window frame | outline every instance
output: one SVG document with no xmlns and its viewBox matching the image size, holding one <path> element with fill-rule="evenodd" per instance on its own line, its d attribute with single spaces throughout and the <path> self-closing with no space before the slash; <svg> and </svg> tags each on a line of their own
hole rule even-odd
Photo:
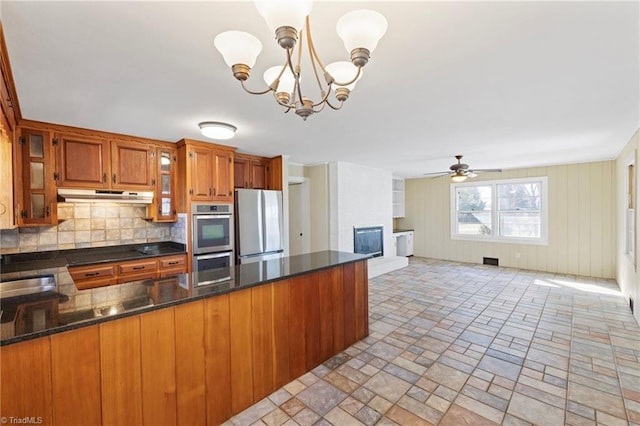
<svg viewBox="0 0 640 426">
<path fill-rule="evenodd" d="M 470 241 L 498 243 L 527 244 L 528 245 L 548 245 L 548 231 L 549 227 L 548 206 L 548 178 L 545 176 L 533 177 L 479 181 L 455 183 L 450 183 L 450 235 L 452 240 Z M 540 225 L 540 238 L 534 238 L 509 237 L 495 234 L 499 231 L 499 215 L 498 186 L 506 184 L 523 184 L 526 183 L 539 183 L 541 192 L 540 197 L 541 206 L 540 211 L 541 224 Z M 458 188 L 470 187 L 491 186 L 491 235 L 466 235 L 457 233 L 458 216 L 457 203 L 457 192 Z"/>
<path fill-rule="evenodd" d="M 636 163 L 636 150 L 634 150 L 625 163 L 624 174 L 624 225 L 624 251 L 626 256 L 634 267 L 634 270 L 637 270 L 637 255 L 638 247 L 636 247 L 637 235 L 636 222 L 636 218 L 638 207 L 638 201 L 636 198 L 638 181 Z"/>
</svg>

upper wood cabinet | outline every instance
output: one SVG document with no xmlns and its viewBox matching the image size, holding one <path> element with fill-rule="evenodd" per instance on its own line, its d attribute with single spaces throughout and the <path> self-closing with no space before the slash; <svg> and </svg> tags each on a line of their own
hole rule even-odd
<svg viewBox="0 0 640 426">
<path fill-rule="evenodd" d="M 237 188 L 262 189 L 269 189 L 269 159 L 267 158 L 242 154 L 236 154 L 234 160 L 234 187 Z"/>
<path fill-rule="evenodd" d="M 21 170 L 15 175 L 22 177 L 18 185 L 16 200 L 18 215 L 17 226 L 30 226 L 51 225 L 57 223 L 57 205 L 54 175 L 54 154 L 50 132 L 25 128 L 21 128 L 16 154 L 17 162 Z"/>
<path fill-rule="evenodd" d="M 57 133 L 54 141 L 57 151 L 57 168 L 58 187 L 67 187 L 93 189 L 148 190 L 153 189 L 155 182 L 155 169 L 154 164 L 155 146 L 132 141 L 112 140 L 80 135 Z"/>
<path fill-rule="evenodd" d="M 13 131 L 8 125 L 6 118 L 3 114 L 0 118 L 0 179 L 3 183 L 0 187 L 0 229 L 9 229 L 15 227 L 14 216 L 13 185 L 8 184 L 13 180 Z"/>
<path fill-rule="evenodd" d="M 179 184 L 179 189 L 184 192 L 180 198 L 180 208 L 186 208 L 185 204 L 206 201 L 233 202 L 233 176 L 232 172 L 233 164 L 233 154 L 234 148 L 183 139 L 178 142 L 178 163 L 180 171 Z"/>
<path fill-rule="evenodd" d="M 154 201 L 148 208 L 148 215 L 155 222 L 175 222 L 177 219 L 176 195 L 177 151 L 175 148 L 167 146 L 156 147 L 155 159 L 156 179 Z"/>
<path fill-rule="evenodd" d="M 152 189 L 155 184 L 155 172 L 154 161 L 156 153 L 155 146 L 136 142 L 116 141 L 111 141 L 111 187 L 114 189 Z"/>
<path fill-rule="evenodd" d="M 57 175 L 59 187 L 71 187 L 93 189 L 110 188 L 109 142 L 105 139 L 58 133 L 55 139 L 57 154 Z"/>
<path fill-rule="evenodd" d="M 233 177 L 232 173 L 233 161 L 233 152 L 225 150 L 214 150 L 212 154 L 213 156 L 215 172 L 214 188 L 213 193 L 213 199 L 219 201 L 228 201 L 232 200 L 233 192 Z"/>
<path fill-rule="evenodd" d="M 213 154 L 210 149 L 195 146 L 189 149 L 188 155 L 189 159 L 188 164 L 191 171 L 191 175 L 189 193 L 193 201 L 208 201 L 213 199 L 214 175 L 214 165 Z"/>
</svg>

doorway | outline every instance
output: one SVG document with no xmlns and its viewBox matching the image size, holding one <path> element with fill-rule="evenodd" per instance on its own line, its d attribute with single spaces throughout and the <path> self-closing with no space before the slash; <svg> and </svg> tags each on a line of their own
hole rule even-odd
<svg viewBox="0 0 640 426">
<path fill-rule="evenodd" d="M 307 178 L 295 177 L 290 177 L 289 188 L 289 252 L 290 256 L 308 253 L 310 252 L 310 201 L 309 182 Z"/>
</svg>

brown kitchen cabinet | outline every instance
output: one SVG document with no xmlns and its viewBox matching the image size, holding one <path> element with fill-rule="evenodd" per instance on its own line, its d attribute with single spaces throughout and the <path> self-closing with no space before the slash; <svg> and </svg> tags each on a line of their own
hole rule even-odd
<svg viewBox="0 0 640 426">
<path fill-rule="evenodd" d="M 187 259 L 186 254 L 179 254 L 119 262 L 113 262 L 80 266 L 70 266 L 68 270 L 75 284 L 78 289 L 86 289 L 106 286 L 110 285 L 156 278 L 161 278 L 182 273 L 186 273 L 187 267 Z"/>
<path fill-rule="evenodd" d="M 7 184 L 14 181 L 13 170 L 13 131 L 10 127 L 4 114 L 0 116 L 0 181 L 5 182 L 0 187 L 0 229 L 9 229 L 15 227 L 14 214 L 13 185 Z"/>
<path fill-rule="evenodd" d="M 58 187 L 95 189 L 132 190 L 150 190 L 154 189 L 156 171 L 154 166 L 155 146 L 148 144 L 132 141 L 114 140 L 110 141 L 104 138 L 73 134 L 57 133 L 54 140 L 57 152 L 57 164 L 56 164 Z"/>
<path fill-rule="evenodd" d="M 233 167 L 233 152 L 228 150 L 213 150 L 212 154 L 215 172 L 214 188 L 213 195 L 213 200 L 224 202 L 233 200 L 233 177 L 232 173 Z"/>
<path fill-rule="evenodd" d="M 116 284 L 116 264 L 104 264 L 81 266 L 72 266 L 68 268 L 68 270 L 77 288 L 81 290 L 86 289 Z"/>
<path fill-rule="evenodd" d="M 156 278 L 158 273 L 158 262 L 156 258 L 149 259 L 144 259 L 119 263 L 117 267 L 117 283 L 119 284 L 128 282 L 137 281 Z"/>
<path fill-rule="evenodd" d="M 187 257 L 184 253 L 180 255 L 166 256 L 159 258 L 158 263 L 158 273 L 160 278 L 162 278 L 186 272 L 187 264 Z"/>
<path fill-rule="evenodd" d="M 99 325 L 95 325 L 70 331 L 51 335 L 51 363 L 53 406 L 55 406 L 53 422 L 57 425 L 76 425 L 99 426 L 102 420 L 101 401 L 100 353 L 98 349 L 100 344 Z"/>
<path fill-rule="evenodd" d="M 153 203 L 148 208 L 148 216 L 155 222 L 175 222 L 177 219 L 176 194 L 177 152 L 175 148 L 167 146 L 161 146 L 156 148 L 155 158 L 156 176 L 156 181 L 154 199 Z"/>
<path fill-rule="evenodd" d="M 102 425 L 143 425 L 143 405 L 141 341 L 141 331 L 140 316 L 135 316 L 99 324 L 100 338 L 101 389 L 102 415 Z"/>
<path fill-rule="evenodd" d="M 51 347 L 49 337 L 45 337 L 0 347 L 0 357 L 4 372 L 0 377 L 0 404 L 3 408 L 3 415 L 19 418 L 30 416 L 41 420 L 41 425 L 53 425 L 52 382 L 51 355 Z"/>
<path fill-rule="evenodd" d="M 234 158 L 234 188 L 260 189 L 269 189 L 269 159 L 267 158 L 243 154 L 236 154 Z"/>
<path fill-rule="evenodd" d="M 221 424 L 250 405 L 368 335 L 367 266 L 366 259 L 229 293 L 168 307 L 0 347 L 1 364 L 12 366 L 11 374 L 0 375 L 1 405 L 12 409 L 11 415 L 18 417 L 42 415 L 44 424 L 120 425 L 125 424 L 186 424 L 190 425 Z"/>
<path fill-rule="evenodd" d="M 116 189 L 125 189 L 129 190 L 133 189 L 148 190 L 154 189 L 156 172 L 154 161 L 156 153 L 155 146 L 131 141 L 112 140 L 110 143 L 111 157 L 111 188 Z"/>
<path fill-rule="evenodd" d="M 91 189 L 108 189 L 110 185 L 110 176 L 109 141 L 106 139 L 81 135 L 57 133 L 54 140 L 57 153 L 56 175 L 58 187 L 82 188 Z"/>
<path fill-rule="evenodd" d="M 178 149 L 178 167 L 179 171 L 178 186 L 183 192 L 180 196 L 179 206 L 187 211 L 190 202 L 233 202 L 233 196 L 233 153 L 236 148 L 183 139 L 177 143 Z"/>
<path fill-rule="evenodd" d="M 57 223 L 57 208 L 56 191 L 54 177 L 54 152 L 52 144 L 51 132 L 26 128 L 21 128 L 19 140 L 17 147 L 16 158 L 21 171 L 16 173 L 22 177 L 17 186 L 16 206 L 18 213 L 17 226 L 33 226 L 52 225 Z"/>
</svg>

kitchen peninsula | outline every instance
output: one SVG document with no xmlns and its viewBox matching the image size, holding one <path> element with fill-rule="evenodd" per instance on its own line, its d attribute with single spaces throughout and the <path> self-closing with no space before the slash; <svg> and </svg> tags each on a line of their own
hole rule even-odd
<svg viewBox="0 0 640 426">
<path fill-rule="evenodd" d="M 122 289 L 122 295 L 143 295 L 146 303 L 141 306 L 123 303 L 113 309 L 94 309 L 90 319 L 83 312 L 69 312 L 60 315 L 61 323 L 36 333 L 18 335 L 2 340 L 2 365 L 13 373 L 1 375 L 3 417 L 42 417 L 42 424 L 191 424 L 219 424 L 368 335 L 367 256 L 331 251 L 315 253 L 235 266 L 231 281 L 198 287 L 188 274 L 110 286 L 112 290 Z"/>
</svg>

